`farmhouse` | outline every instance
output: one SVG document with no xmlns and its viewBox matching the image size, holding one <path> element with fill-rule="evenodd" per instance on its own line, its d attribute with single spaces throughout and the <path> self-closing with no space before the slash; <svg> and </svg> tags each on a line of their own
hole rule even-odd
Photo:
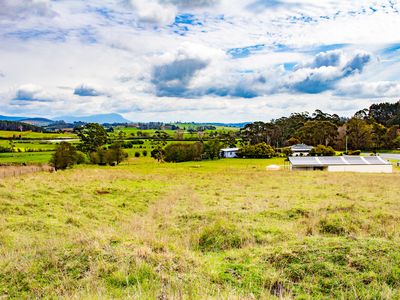
<svg viewBox="0 0 400 300">
<path fill-rule="evenodd" d="M 237 156 L 237 154 L 236 154 L 239 149 L 240 148 L 225 148 L 220 150 L 220 157 L 223 158 L 236 158 Z"/>
<path fill-rule="evenodd" d="M 289 157 L 290 165 L 290 169 L 294 171 L 301 170 L 305 171 L 312 170 L 326 170 L 332 172 L 354 172 L 377 173 L 392 173 L 392 164 L 378 156 L 361 157 L 349 156 L 338 156 L 336 157 Z"/>
<path fill-rule="evenodd" d="M 303 144 L 295 144 L 290 147 L 292 151 L 292 156 L 308 156 L 309 154 L 309 153 L 313 147 Z"/>
</svg>

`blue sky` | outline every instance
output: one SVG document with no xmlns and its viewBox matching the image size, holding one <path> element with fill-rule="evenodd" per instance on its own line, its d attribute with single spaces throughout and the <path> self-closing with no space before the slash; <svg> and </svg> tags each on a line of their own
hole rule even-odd
<svg viewBox="0 0 400 300">
<path fill-rule="evenodd" d="M 236 122 L 270 119 L 288 115 L 292 112 L 321 110 L 346 116 L 373 103 L 385 101 L 394 102 L 400 98 L 400 4 L 393 0 L 372 1 L 346 0 L 341 1 L 281 0 L 90 0 L 0 0 L 0 114 L 39 116 L 52 118 L 61 115 L 85 115 L 99 113 L 119 113 L 133 121 L 203 121 Z"/>
</svg>

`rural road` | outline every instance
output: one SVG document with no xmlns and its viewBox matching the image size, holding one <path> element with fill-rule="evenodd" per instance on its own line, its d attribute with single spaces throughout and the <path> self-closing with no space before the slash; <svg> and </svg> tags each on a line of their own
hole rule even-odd
<svg viewBox="0 0 400 300">
<path fill-rule="evenodd" d="M 384 159 L 388 159 L 399 160 L 400 162 L 400 154 L 396 154 L 384 153 L 379 153 L 379 156 Z M 369 156 L 369 153 L 362 153 L 362 155 L 367 156 Z"/>
</svg>

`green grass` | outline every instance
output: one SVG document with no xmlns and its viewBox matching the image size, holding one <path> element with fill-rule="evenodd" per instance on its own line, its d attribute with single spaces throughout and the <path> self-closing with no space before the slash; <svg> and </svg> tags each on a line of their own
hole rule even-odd
<svg viewBox="0 0 400 300">
<path fill-rule="evenodd" d="M 28 152 L 6 153 L 0 153 L 0 165 L 3 164 L 8 164 L 13 163 L 20 164 L 24 163 L 29 164 L 35 164 L 39 163 L 46 164 L 50 161 L 52 154 L 52 152 L 51 152 L 45 151 L 47 152 Z"/>
<path fill-rule="evenodd" d="M 115 167 L 80 166 L 63 172 L 30 174 L 15 178 L 5 178 L 0 183 L 0 298 L 66 298 L 203 299 L 207 298 L 230 299 L 272 299 L 277 298 L 314 299 L 398 299 L 400 295 L 400 199 L 398 191 L 400 173 L 386 174 L 363 174 L 312 172 L 265 171 L 268 164 L 283 164 L 283 159 L 261 160 L 232 159 L 174 164 L 159 164 L 149 158 L 133 159 L 128 163 Z"/>
<path fill-rule="evenodd" d="M 74 134 L 70 133 L 41 133 L 29 131 L 19 132 L 21 131 L 4 131 L 0 130 L 0 137 L 3 138 L 12 138 L 13 136 L 18 137 L 20 136 L 25 139 L 44 139 L 42 140 L 49 139 L 63 139 L 72 138 L 76 138 L 78 137 Z"/>
</svg>

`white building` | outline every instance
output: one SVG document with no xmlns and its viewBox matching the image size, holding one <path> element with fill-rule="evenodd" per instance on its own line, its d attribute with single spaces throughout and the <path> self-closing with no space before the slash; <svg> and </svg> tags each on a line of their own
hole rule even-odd
<svg viewBox="0 0 400 300">
<path fill-rule="evenodd" d="M 220 157 L 223 158 L 236 158 L 237 156 L 236 154 L 239 149 L 240 148 L 225 148 L 220 150 Z"/>
<path fill-rule="evenodd" d="M 290 165 L 290 169 L 294 171 L 325 170 L 332 172 L 354 172 L 377 173 L 392 173 L 392 164 L 378 156 L 371 156 L 367 157 L 357 156 L 328 156 L 326 157 L 289 157 Z"/>
<path fill-rule="evenodd" d="M 292 156 L 308 156 L 309 154 L 309 153 L 313 147 L 303 144 L 295 144 L 290 147 L 292 151 Z"/>
</svg>

